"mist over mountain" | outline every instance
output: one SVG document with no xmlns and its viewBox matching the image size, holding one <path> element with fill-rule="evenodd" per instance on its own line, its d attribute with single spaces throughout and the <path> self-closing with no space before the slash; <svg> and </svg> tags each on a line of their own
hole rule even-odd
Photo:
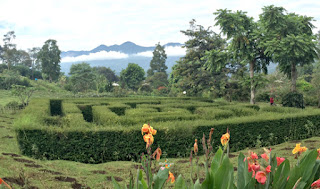
<svg viewBox="0 0 320 189">
<path fill-rule="evenodd" d="M 149 68 L 150 62 L 152 58 L 152 53 L 156 46 L 147 47 L 141 46 L 129 41 L 119 45 L 110 45 L 112 46 L 101 45 L 89 51 L 66 51 L 61 53 L 62 62 L 61 65 L 61 71 L 68 75 L 71 65 L 83 62 L 87 62 L 93 67 L 102 66 L 109 67 L 113 70 L 119 75 L 122 69 L 125 69 L 129 63 L 135 63 L 142 67 L 146 72 Z M 185 50 L 186 49 L 182 48 L 183 44 L 177 43 L 168 43 L 164 45 L 167 56 L 166 64 L 168 68 L 167 72 L 170 73 L 173 65 L 177 62 L 176 61 L 185 55 Z"/>
</svg>

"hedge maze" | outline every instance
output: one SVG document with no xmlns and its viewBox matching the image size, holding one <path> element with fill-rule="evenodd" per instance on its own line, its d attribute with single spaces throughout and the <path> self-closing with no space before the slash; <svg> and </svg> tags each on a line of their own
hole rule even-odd
<svg viewBox="0 0 320 189">
<path fill-rule="evenodd" d="M 145 150 L 145 145 L 140 130 L 143 123 L 149 123 L 158 131 L 153 148 L 160 146 L 167 157 L 184 157 L 189 155 L 195 138 L 202 139 L 203 133 L 207 136 L 211 128 L 215 128 L 213 137 L 217 148 L 220 144 L 221 134 L 225 133 L 228 127 L 231 132 L 230 146 L 233 151 L 255 146 L 258 139 L 260 144 L 265 146 L 281 143 L 291 139 L 300 139 L 309 137 L 317 132 L 320 127 L 320 109 L 301 109 L 277 107 L 272 107 L 268 105 L 252 105 L 237 103 L 216 102 L 205 98 L 160 98 L 144 97 L 138 98 L 63 99 L 37 99 L 32 101 L 15 124 L 19 146 L 23 154 L 36 158 L 52 160 L 59 159 L 77 161 L 85 163 L 99 163 L 120 160 L 137 160 Z"/>
</svg>

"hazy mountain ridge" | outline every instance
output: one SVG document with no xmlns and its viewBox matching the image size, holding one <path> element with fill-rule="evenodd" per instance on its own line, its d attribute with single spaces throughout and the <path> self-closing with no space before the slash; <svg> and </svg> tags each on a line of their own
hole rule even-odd
<svg viewBox="0 0 320 189">
<path fill-rule="evenodd" d="M 105 51 L 109 52 L 112 51 L 119 52 L 127 54 L 135 54 L 148 51 L 153 51 L 155 48 L 155 46 L 147 47 L 141 46 L 129 41 L 125 42 L 120 45 L 115 45 L 107 46 L 102 44 L 95 48 L 89 51 L 75 51 L 71 50 L 69 51 L 65 51 L 61 52 L 61 56 L 62 58 L 67 57 L 75 57 L 83 55 L 88 55 L 91 53 L 96 53 L 101 51 Z M 170 46 L 173 47 L 179 46 L 183 46 L 183 44 L 177 43 L 171 43 L 173 42 L 163 45 L 166 47 Z"/>
</svg>

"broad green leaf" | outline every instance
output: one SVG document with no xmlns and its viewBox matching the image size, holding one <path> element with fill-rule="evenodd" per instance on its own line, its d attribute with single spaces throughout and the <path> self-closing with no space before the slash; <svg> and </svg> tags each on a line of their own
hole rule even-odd
<svg viewBox="0 0 320 189">
<path fill-rule="evenodd" d="M 215 154 L 211 163 L 211 174 L 214 175 L 216 171 L 217 171 L 220 165 L 223 154 L 223 151 L 220 146 L 219 149 Z"/>
<path fill-rule="evenodd" d="M 273 188 L 284 188 L 287 182 L 287 179 L 290 172 L 290 164 L 288 160 L 286 159 L 277 169 L 274 176 L 273 181 Z"/>
<path fill-rule="evenodd" d="M 249 173 L 248 170 L 248 164 L 247 159 L 245 162 L 244 159 L 245 157 L 241 152 L 238 157 L 238 162 L 237 177 L 238 175 L 237 184 L 237 188 L 239 189 L 243 189 L 250 183 L 252 183 L 252 173 Z"/>
<path fill-rule="evenodd" d="M 159 169 L 158 173 L 153 178 L 154 184 L 153 189 L 161 189 L 165 182 L 168 178 L 169 174 L 169 170 L 167 169 Z"/>
<path fill-rule="evenodd" d="M 176 180 L 175 182 L 175 186 L 174 189 L 187 189 L 185 182 L 181 175 L 181 173 Z"/>
<path fill-rule="evenodd" d="M 224 157 L 222 163 L 216 172 L 214 176 L 214 188 L 219 189 L 221 188 L 226 189 L 233 188 L 234 184 L 233 183 L 233 173 L 234 171 L 233 166 L 228 157 Z"/>
<path fill-rule="evenodd" d="M 199 180 L 198 178 L 194 185 L 194 189 L 201 189 L 201 185 L 199 181 Z"/>
</svg>

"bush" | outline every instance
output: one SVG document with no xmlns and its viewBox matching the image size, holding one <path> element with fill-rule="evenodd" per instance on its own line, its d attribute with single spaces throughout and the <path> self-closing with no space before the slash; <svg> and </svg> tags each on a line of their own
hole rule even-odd
<svg viewBox="0 0 320 189">
<path fill-rule="evenodd" d="M 286 94 L 282 99 L 282 103 L 284 107 L 292 107 L 301 108 L 305 108 L 304 104 L 303 95 L 303 94 L 296 92 L 290 92 Z"/>
<path fill-rule="evenodd" d="M 16 110 L 21 108 L 22 107 L 19 103 L 15 101 L 12 101 L 8 103 L 5 105 L 6 110 L 7 109 L 15 109 Z"/>
<path fill-rule="evenodd" d="M 218 104 L 206 102 L 200 102 L 201 99 L 161 98 L 142 99 L 137 98 L 107 99 L 64 99 L 62 105 L 62 112 L 70 112 L 62 116 L 50 116 L 50 101 L 45 99 L 33 100 L 23 112 L 21 117 L 15 123 L 18 141 L 22 154 L 36 158 L 72 160 L 87 163 L 100 163 L 108 161 L 125 160 L 137 160 L 144 151 L 145 145 L 141 135 L 141 125 L 148 122 L 158 131 L 154 145 L 166 150 L 167 157 L 188 157 L 195 138 L 200 140 L 204 133 L 208 133 L 211 128 L 215 128 L 212 138 L 218 138 L 227 131 L 227 127 L 231 131 L 232 139 L 230 141 L 231 151 L 235 151 L 256 146 L 257 136 L 267 132 L 271 135 L 262 135 L 260 139 L 262 146 L 278 144 L 290 139 L 302 139 L 310 136 L 310 128 L 305 127 L 306 124 L 311 125 L 314 130 L 320 129 L 320 109 L 308 109 L 302 110 L 290 108 L 274 107 L 263 107 L 257 112 L 254 107 L 248 108 L 241 104 L 233 105 L 223 105 L 219 116 L 225 116 L 229 119 L 209 119 L 211 110 L 220 108 L 209 107 Z M 84 122 L 84 115 L 74 106 L 88 106 L 92 107 L 92 123 Z M 117 108 L 125 108 L 125 115 L 119 116 L 110 110 L 110 107 Z M 137 102 L 135 109 L 124 103 Z M 197 107 L 193 115 L 186 107 Z M 208 117 L 200 119 L 202 115 L 201 110 L 207 113 Z M 196 106 L 198 103 L 207 107 Z M 227 117 L 233 113 L 234 117 Z M 181 106 L 180 109 L 173 106 Z M 138 104 L 143 102 L 148 104 Z M 216 145 L 212 148 L 217 149 Z M 160 104 L 151 104 L 156 102 Z"/>
</svg>

